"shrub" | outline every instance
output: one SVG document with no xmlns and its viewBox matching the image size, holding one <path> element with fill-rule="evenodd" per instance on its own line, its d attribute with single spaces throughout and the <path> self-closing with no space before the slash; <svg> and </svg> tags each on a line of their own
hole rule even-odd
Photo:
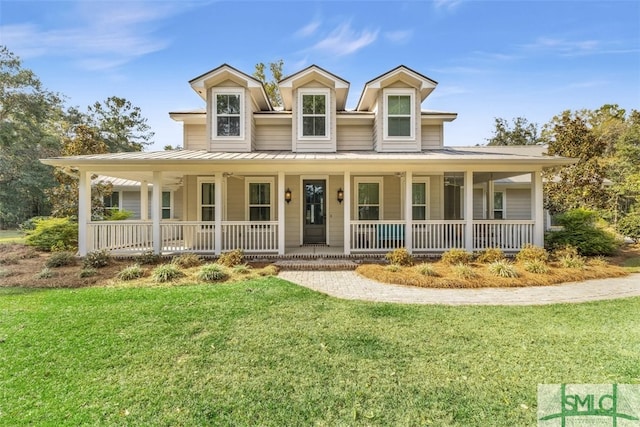
<svg viewBox="0 0 640 427">
<path fill-rule="evenodd" d="M 425 263 L 416 266 L 415 269 L 419 274 L 426 276 L 434 277 L 438 277 L 439 275 L 437 271 L 435 269 L 433 265 Z"/>
<path fill-rule="evenodd" d="M 401 266 L 409 266 L 413 265 L 413 258 L 405 248 L 399 248 L 389 252 L 385 256 L 386 260 L 388 260 L 392 265 Z"/>
<path fill-rule="evenodd" d="M 564 256 L 559 259 L 560 265 L 564 268 L 578 268 L 582 269 L 585 265 L 584 258 L 580 256 Z"/>
<path fill-rule="evenodd" d="M 597 215 L 594 211 L 583 209 L 576 209 L 557 216 L 558 223 L 563 227 L 561 230 L 549 232 L 545 240 L 549 247 L 553 249 L 561 246 L 570 245 L 576 247 L 579 253 L 586 256 L 597 255 L 611 255 L 617 250 L 618 243 L 614 235 L 596 225 Z"/>
<path fill-rule="evenodd" d="M 227 267 L 233 267 L 240 264 L 244 264 L 244 255 L 242 250 L 238 249 L 221 254 L 217 261 L 217 263 Z"/>
<path fill-rule="evenodd" d="M 260 276 L 275 276 L 278 274 L 279 270 L 277 266 L 273 265 L 269 265 L 265 267 L 257 271 Z"/>
<path fill-rule="evenodd" d="M 126 210 L 121 210 L 115 209 L 113 210 L 109 210 L 108 214 L 106 215 L 105 220 L 112 221 L 126 220 L 133 216 L 133 212 Z"/>
<path fill-rule="evenodd" d="M 126 281 L 138 279 L 144 275 L 144 270 L 137 264 L 133 264 L 128 266 L 122 270 L 117 274 L 117 278 L 120 280 Z"/>
<path fill-rule="evenodd" d="M 568 245 L 556 248 L 553 252 L 553 258 L 559 261 L 560 259 L 568 257 L 576 257 L 579 255 L 576 247 L 569 245 Z"/>
<path fill-rule="evenodd" d="M 169 263 L 167 264 L 163 264 L 158 266 L 153 270 L 152 275 L 154 281 L 160 283 L 168 282 L 182 277 L 184 276 L 184 273 L 174 264 Z"/>
<path fill-rule="evenodd" d="M 540 274 L 547 274 L 549 271 L 549 267 L 542 261 L 538 259 L 532 259 L 524 262 L 524 266 L 525 270 L 531 273 Z"/>
<path fill-rule="evenodd" d="M 463 263 L 459 263 L 459 264 L 454 265 L 453 270 L 454 274 L 458 277 L 464 279 L 471 279 L 477 277 L 478 275 L 473 269 L 472 267 L 468 265 Z"/>
<path fill-rule="evenodd" d="M 467 264 L 471 263 L 474 255 L 462 249 L 451 249 L 443 253 L 441 257 L 441 262 L 451 265 L 463 264 Z"/>
<path fill-rule="evenodd" d="M 198 273 L 198 279 L 202 281 L 210 282 L 226 280 L 229 276 L 226 271 L 225 267 L 220 264 L 216 263 L 210 263 L 203 266 Z"/>
<path fill-rule="evenodd" d="M 517 278 L 518 274 L 515 267 L 512 263 L 508 261 L 503 259 L 490 263 L 488 267 L 489 272 L 494 275 L 499 277 L 510 278 Z"/>
<path fill-rule="evenodd" d="M 94 268 L 83 268 L 79 273 L 79 277 L 81 278 L 85 278 L 94 276 L 98 274 L 98 270 Z"/>
<path fill-rule="evenodd" d="M 476 258 L 477 262 L 484 263 L 491 263 L 505 259 L 504 258 L 504 254 L 502 250 L 498 248 L 489 248 L 482 251 L 478 254 Z"/>
<path fill-rule="evenodd" d="M 202 264 L 202 259 L 199 255 L 192 253 L 184 253 L 179 256 L 172 259 L 172 263 L 180 267 L 185 268 L 189 268 L 199 266 Z"/>
<path fill-rule="evenodd" d="M 141 265 L 148 265 L 155 264 L 159 263 L 161 259 L 160 255 L 154 253 L 153 250 L 149 250 L 151 251 L 146 251 L 140 255 L 139 254 L 136 258 L 137 263 Z"/>
<path fill-rule="evenodd" d="M 77 247 L 78 224 L 74 222 L 69 218 L 48 218 L 44 219 L 38 219 L 33 221 L 34 225 L 34 230 L 27 230 L 26 244 L 34 246 L 41 250 L 50 251 L 55 246 L 67 248 Z"/>
<path fill-rule="evenodd" d="M 111 261 L 111 255 L 107 251 L 103 249 L 104 250 L 90 252 L 86 255 L 83 261 L 83 268 L 101 268 L 109 265 Z"/>
<path fill-rule="evenodd" d="M 631 239 L 636 243 L 640 243 L 640 213 L 634 212 L 620 219 L 617 225 L 617 231 L 622 235 Z"/>
<path fill-rule="evenodd" d="M 516 255 L 516 261 L 524 263 L 532 261 L 538 261 L 542 263 L 546 263 L 548 259 L 548 253 L 545 248 L 544 248 L 529 244 L 526 244 Z"/>
<path fill-rule="evenodd" d="M 34 276 L 37 279 L 45 279 L 52 278 L 54 275 L 53 271 L 52 271 L 47 267 L 44 268 Z"/>
<path fill-rule="evenodd" d="M 595 257 L 587 261 L 587 265 L 594 267 L 607 267 L 609 264 L 607 260 L 603 257 L 599 256 L 600 257 Z"/>
<path fill-rule="evenodd" d="M 48 219 L 51 217 L 43 216 L 35 216 L 21 223 L 18 228 L 25 234 L 29 231 L 35 230 L 36 224 L 39 221 Z"/>
<path fill-rule="evenodd" d="M 45 267 L 53 268 L 76 264 L 75 263 L 75 256 L 70 252 L 63 251 L 65 252 L 54 252 L 45 263 Z"/>
<path fill-rule="evenodd" d="M 385 270 L 391 272 L 400 272 L 402 268 L 401 267 L 400 265 L 394 264 L 390 264 L 386 266 L 385 265 Z"/>
<path fill-rule="evenodd" d="M 249 274 L 251 271 L 252 267 L 246 264 L 242 264 L 235 266 L 233 269 L 233 273 L 238 274 Z"/>
</svg>

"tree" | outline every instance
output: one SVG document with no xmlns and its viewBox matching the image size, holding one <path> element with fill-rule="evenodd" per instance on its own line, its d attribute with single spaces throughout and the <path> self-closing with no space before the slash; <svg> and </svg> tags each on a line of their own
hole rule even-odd
<svg viewBox="0 0 640 427">
<path fill-rule="evenodd" d="M 269 68 L 272 77 L 271 80 L 267 81 L 265 73 L 265 64 L 261 62 L 255 65 L 255 71 L 252 75 L 263 83 L 268 97 L 273 107 L 278 107 L 282 106 L 282 98 L 279 89 L 278 82 L 283 78 L 283 69 L 284 61 L 281 59 L 277 61 L 269 63 Z"/>
<path fill-rule="evenodd" d="M 141 108 L 132 106 L 131 102 L 123 98 L 113 96 L 106 99 L 103 103 L 97 102 L 88 107 L 88 116 L 91 124 L 99 130 L 99 134 L 106 144 L 108 148 L 109 152 L 118 152 L 141 151 L 147 146 L 151 144 L 154 134 L 151 130 L 146 118 L 142 117 Z"/>
<path fill-rule="evenodd" d="M 53 177 L 51 168 L 40 163 L 38 159 L 58 155 L 60 151 L 60 138 L 58 122 L 63 113 L 61 97 L 57 94 L 44 89 L 38 78 L 31 70 L 23 68 L 21 60 L 5 47 L 0 47 L 0 228 L 14 226 L 35 215 L 47 215 L 49 208 L 44 192 L 48 188 L 54 185 Z"/>
<path fill-rule="evenodd" d="M 520 117 L 512 119 L 513 129 L 511 129 L 509 123 L 504 118 L 495 118 L 495 129 L 492 137 L 488 139 L 488 146 L 494 146 L 530 145 L 536 145 L 542 143 L 539 136 L 537 124 L 528 122 L 526 118 Z"/>
</svg>

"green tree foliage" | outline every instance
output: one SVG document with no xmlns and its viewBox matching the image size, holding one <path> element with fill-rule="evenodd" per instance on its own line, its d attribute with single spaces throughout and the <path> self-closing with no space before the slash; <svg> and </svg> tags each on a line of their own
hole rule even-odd
<svg viewBox="0 0 640 427">
<path fill-rule="evenodd" d="M 612 255 L 616 250 L 618 245 L 615 236 L 597 225 L 598 216 L 595 211 L 584 209 L 574 209 L 558 216 L 558 221 L 562 228 L 561 230 L 549 232 L 545 240 L 550 249 L 562 248 L 568 246 L 576 248 L 581 255 L 591 256 L 594 255 Z"/>
<path fill-rule="evenodd" d="M 530 145 L 536 145 L 542 142 L 538 133 L 538 126 L 534 123 L 529 123 L 527 119 L 522 117 L 517 117 L 512 120 L 513 127 L 512 129 L 506 119 L 500 118 L 495 118 L 495 129 L 492 137 L 488 139 L 488 146 L 494 146 Z"/>
<path fill-rule="evenodd" d="M 146 118 L 142 116 L 141 108 L 133 106 L 131 102 L 123 98 L 113 96 L 106 99 L 103 103 L 97 102 L 88 108 L 88 113 L 91 120 L 91 124 L 98 129 L 101 138 L 107 146 L 109 152 L 120 152 L 141 151 L 147 146 L 151 144 L 154 134 L 151 130 Z"/>
<path fill-rule="evenodd" d="M 255 71 L 252 75 L 263 83 L 268 97 L 273 107 L 278 107 L 282 106 L 282 98 L 279 89 L 278 82 L 283 78 L 283 69 L 284 61 L 281 59 L 277 61 L 269 63 L 269 69 L 271 73 L 271 80 L 267 80 L 265 72 L 266 67 L 264 63 L 261 62 L 255 65 Z"/>
<path fill-rule="evenodd" d="M 69 218 L 45 218 L 35 221 L 35 228 L 27 232 L 26 242 L 30 245 L 34 246 L 41 250 L 48 251 L 55 247 L 72 248 L 77 247 L 78 224 Z"/>
<path fill-rule="evenodd" d="M 59 129 L 57 124 L 62 114 L 62 101 L 60 96 L 43 88 L 41 83 L 33 72 L 22 67 L 21 60 L 5 47 L 0 47 L 0 228 L 14 226 L 33 216 L 48 214 L 49 207 L 43 192 L 54 184 L 51 168 L 40 163 L 37 159 L 58 155 L 60 148 Z"/>
</svg>

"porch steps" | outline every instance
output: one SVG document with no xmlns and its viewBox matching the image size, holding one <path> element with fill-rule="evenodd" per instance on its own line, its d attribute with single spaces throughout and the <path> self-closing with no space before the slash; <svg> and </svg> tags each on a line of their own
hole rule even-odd
<svg viewBox="0 0 640 427">
<path fill-rule="evenodd" d="M 332 259 L 318 258 L 316 259 L 281 259 L 273 263 L 281 270 L 292 271 L 334 271 L 355 270 L 359 264 L 349 259 Z"/>
</svg>

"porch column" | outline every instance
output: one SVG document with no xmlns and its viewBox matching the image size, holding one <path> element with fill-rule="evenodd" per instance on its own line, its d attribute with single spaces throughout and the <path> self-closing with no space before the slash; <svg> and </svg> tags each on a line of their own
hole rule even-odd
<svg viewBox="0 0 640 427">
<path fill-rule="evenodd" d="M 148 193 L 148 181 L 142 180 L 140 188 L 140 205 L 141 209 L 140 214 L 140 219 L 144 221 L 148 220 L 149 216 L 148 211 L 149 202 Z"/>
<path fill-rule="evenodd" d="M 222 251 L 222 213 L 223 209 L 222 205 L 223 183 L 223 179 L 222 172 L 216 172 L 214 175 L 214 223 L 215 221 L 214 230 L 214 251 L 215 255 L 220 255 Z"/>
<path fill-rule="evenodd" d="M 405 217 L 405 233 L 404 238 L 405 242 L 405 246 L 408 252 L 413 253 L 412 232 L 412 182 L 413 180 L 412 175 L 412 171 L 405 171 L 405 205 L 404 209 Z"/>
<path fill-rule="evenodd" d="M 490 178 L 487 184 L 487 188 L 488 196 L 487 194 L 488 202 L 488 219 L 494 219 L 494 200 L 495 184 L 493 178 Z"/>
<path fill-rule="evenodd" d="M 161 231 L 160 222 L 161 224 L 162 200 L 162 172 L 154 171 L 153 174 L 152 203 L 152 225 L 153 247 L 154 254 L 161 254 L 162 246 Z"/>
<path fill-rule="evenodd" d="M 278 204 L 278 233 L 277 237 L 278 241 L 278 255 L 285 255 L 285 208 L 286 210 L 284 194 L 285 196 L 285 176 L 284 172 L 278 172 L 277 196 Z M 302 193 L 301 195 L 298 197 L 302 197 Z"/>
<path fill-rule="evenodd" d="M 351 252 L 351 231 L 350 227 L 351 217 L 351 185 L 350 172 L 345 170 L 344 175 L 343 190 L 344 192 L 343 209 L 343 215 L 344 219 L 343 224 L 344 231 L 343 232 L 343 251 L 345 255 L 349 255 Z"/>
<path fill-rule="evenodd" d="M 544 244 L 544 229 L 543 188 L 542 175 L 541 171 L 531 172 L 532 193 L 533 197 L 532 198 L 534 202 L 532 207 L 532 211 L 534 223 L 533 232 L 533 241 L 534 245 L 542 247 Z"/>
<path fill-rule="evenodd" d="M 473 231 L 473 171 L 469 170 L 464 172 L 464 195 L 465 203 L 464 208 L 465 230 L 465 249 L 469 252 L 473 252 L 473 244 L 474 240 Z"/>
<path fill-rule="evenodd" d="M 88 251 L 88 243 L 89 233 L 87 233 L 87 227 L 91 214 L 91 182 L 90 175 L 87 171 L 81 170 L 79 172 L 79 195 L 78 199 L 79 203 L 78 208 L 78 251 L 80 256 L 85 256 Z"/>
</svg>

